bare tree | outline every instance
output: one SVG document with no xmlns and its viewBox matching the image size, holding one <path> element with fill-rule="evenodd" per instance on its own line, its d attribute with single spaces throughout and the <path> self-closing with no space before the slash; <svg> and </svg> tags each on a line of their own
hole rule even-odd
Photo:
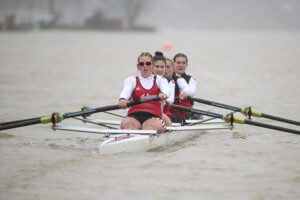
<svg viewBox="0 0 300 200">
<path fill-rule="evenodd" d="M 124 0 L 123 3 L 124 13 L 123 24 L 123 28 L 126 30 L 131 29 L 135 20 L 139 14 L 140 8 L 140 0 Z"/>
</svg>

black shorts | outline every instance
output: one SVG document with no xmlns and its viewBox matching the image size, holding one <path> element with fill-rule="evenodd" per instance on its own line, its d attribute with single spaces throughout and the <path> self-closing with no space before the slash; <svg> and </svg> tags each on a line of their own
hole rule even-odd
<svg viewBox="0 0 300 200">
<path fill-rule="evenodd" d="M 180 123 L 181 125 L 185 125 L 185 121 L 182 116 L 178 113 L 172 113 L 172 117 L 171 121 L 175 123 Z"/>
<path fill-rule="evenodd" d="M 157 116 L 147 112 L 134 112 L 136 113 L 132 113 L 126 116 L 128 117 L 132 117 L 139 121 L 141 125 L 147 120 L 153 118 L 157 118 L 161 119 L 161 118 Z"/>
</svg>

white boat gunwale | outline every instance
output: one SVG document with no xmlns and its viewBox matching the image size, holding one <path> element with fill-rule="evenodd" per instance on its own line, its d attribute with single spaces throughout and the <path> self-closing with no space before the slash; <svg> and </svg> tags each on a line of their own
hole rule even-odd
<svg viewBox="0 0 300 200">
<path fill-rule="evenodd" d="M 52 124 L 52 129 L 55 130 L 73 131 L 78 132 L 94 133 L 99 134 L 103 134 L 107 136 L 111 135 L 122 134 L 129 134 L 148 135 L 160 135 L 162 134 L 157 134 L 157 130 L 138 130 L 118 129 L 107 129 L 93 128 L 87 127 L 73 126 L 53 125 Z M 184 126 L 166 127 L 166 131 L 165 133 L 169 132 L 188 131 L 196 131 L 206 130 L 227 129 L 232 129 L 232 127 L 228 124 L 224 123 L 222 124 L 218 123 L 216 124 L 205 124 L 190 126 Z"/>
<path fill-rule="evenodd" d="M 130 134 L 149 135 L 158 135 L 156 130 L 137 130 L 119 129 L 103 129 L 86 127 L 72 126 L 53 125 L 52 124 L 52 129 L 55 130 L 73 131 L 78 132 L 94 133 L 99 134 L 103 134 L 107 136 L 111 135 L 124 134 Z"/>
<path fill-rule="evenodd" d="M 102 119 L 95 119 L 81 118 L 77 117 L 73 119 L 76 119 L 82 121 L 85 123 L 89 123 L 99 125 L 119 125 L 121 124 L 121 120 Z M 204 119 L 198 120 L 186 120 L 186 121 L 189 127 L 190 126 L 200 124 L 204 124 L 213 123 L 211 124 L 220 123 L 225 123 L 223 120 L 209 117 L 205 117 Z M 172 123 L 172 126 L 181 126 L 181 124 L 179 123 Z"/>
</svg>

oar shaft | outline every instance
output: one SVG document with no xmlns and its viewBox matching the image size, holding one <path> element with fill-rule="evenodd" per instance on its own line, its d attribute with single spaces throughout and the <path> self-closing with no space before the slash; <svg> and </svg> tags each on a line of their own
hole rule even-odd
<svg viewBox="0 0 300 200">
<path fill-rule="evenodd" d="M 239 117 L 234 116 L 233 119 L 234 119 L 233 121 L 234 123 L 243 124 L 247 124 L 259 127 L 267 128 L 280 131 L 292 133 L 296 134 L 300 134 L 300 131 L 292 129 L 281 127 L 273 125 L 263 123 L 250 120 Z M 223 119 L 225 119 L 226 115 L 225 113 L 223 116 Z"/>
<path fill-rule="evenodd" d="M 43 124 L 47 123 L 51 123 L 52 118 L 51 114 L 50 116 L 41 117 L 37 118 L 21 120 L 18 120 L 17 123 L 7 122 L 6 121 L 6 125 L 2 125 L 0 126 L 0 130 L 3 130 L 15 128 L 26 126 L 43 123 Z M 108 106 L 102 107 L 86 110 L 79 111 L 66 113 L 64 114 L 58 114 L 57 118 L 58 118 L 59 121 L 61 121 L 68 118 L 91 114 L 110 110 L 114 110 L 119 109 L 118 105 L 111 105 L 113 106 Z"/>
<path fill-rule="evenodd" d="M 300 134 L 300 131 L 286 128 L 272 125 L 262 123 L 253 121 L 239 117 L 235 117 L 233 116 L 233 123 L 246 124 L 267 128 L 280 131 L 292 133 L 296 134 Z M 172 104 L 174 105 L 170 105 L 171 108 L 175 108 L 176 109 L 194 113 L 196 113 L 207 116 L 223 119 L 225 122 L 230 121 L 230 117 L 232 117 L 225 114 L 219 114 L 205 111 L 182 106 L 176 105 Z M 229 120 L 228 118 L 229 116 Z"/>
<path fill-rule="evenodd" d="M 275 116 L 262 113 L 261 112 L 261 117 L 270 119 L 283 122 L 292 124 L 300 126 L 300 122 L 292 120 L 279 117 Z"/>
<path fill-rule="evenodd" d="M 5 122 L 0 123 L 0 127 L 1 126 L 12 124 L 18 123 L 22 122 L 29 121 L 37 119 L 40 119 L 40 117 L 37 117 L 33 118 L 25 119 L 21 120 L 17 120 L 13 121 Z"/>
<path fill-rule="evenodd" d="M 199 114 L 212 117 L 217 118 L 218 118 L 222 119 L 222 115 L 215 113 L 205 111 L 197 109 L 195 109 L 191 108 L 178 105 L 174 104 L 170 105 L 170 108 L 181 110 L 185 111 Z"/>
<path fill-rule="evenodd" d="M 244 114 L 244 113 L 246 109 L 233 106 L 220 103 L 208 100 L 193 97 L 189 97 L 189 99 L 199 103 L 203 103 L 204 104 L 213 106 L 218 107 L 225 109 L 231 110 L 237 112 Z M 252 110 L 252 116 L 259 117 L 261 117 L 271 119 L 277 121 L 283 122 L 300 126 L 300 122 L 298 121 L 288 119 L 271 115 L 270 115 L 263 113 L 259 112 L 261 111 Z"/>
<path fill-rule="evenodd" d="M 225 109 L 232 110 L 232 111 L 241 112 L 241 108 L 236 107 L 220 103 L 216 102 L 203 99 L 191 97 L 188 98 L 199 103 L 203 103 L 204 104 L 213 106 L 218 107 Z"/>
<path fill-rule="evenodd" d="M 35 124 L 43 123 L 51 123 L 53 119 L 51 114 L 50 116 L 40 117 L 28 119 L 20 120 L 9 122 L 4 122 L 4 125 L 0 125 L 0 131 L 3 130 L 20 127 L 27 126 Z M 58 121 L 61 121 L 67 118 L 76 117 L 101 112 L 120 109 L 118 105 L 110 105 L 112 106 L 108 106 L 90 109 L 71 112 L 63 114 L 55 113 L 54 115 Z M 161 99 L 157 97 L 153 99 L 145 100 L 130 102 L 127 103 L 127 107 L 129 107 L 143 103 L 149 102 L 152 101 L 158 101 Z"/>
<path fill-rule="evenodd" d="M 24 121 L 19 120 L 19 122 L 15 123 L 10 123 L 6 125 L 0 126 L 0 130 L 5 130 L 15 128 L 26 126 L 37 124 L 41 123 L 41 118 L 34 118 L 36 119 L 28 120 L 28 119 Z"/>
<path fill-rule="evenodd" d="M 246 124 L 252 125 L 260 127 L 267 128 L 280 131 L 292 133 L 296 134 L 300 134 L 300 131 L 292 129 L 276 126 L 268 124 L 257 122 L 251 120 L 245 119 L 244 122 Z"/>
<path fill-rule="evenodd" d="M 111 110 L 115 110 L 120 109 L 118 105 L 110 105 L 112 106 L 107 106 L 103 107 L 95 108 L 90 109 L 76 112 L 71 112 L 63 114 L 63 118 L 61 120 L 69 118 L 76 117 L 84 115 L 94 114 L 95 113 L 107 111 Z"/>
<path fill-rule="evenodd" d="M 103 112 L 107 111 L 120 109 L 118 105 L 113 105 L 109 106 L 101 107 L 98 108 L 85 110 L 77 112 L 74 112 L 66 113 L 63 115 L 63 119 L 74 117 L 80 116 L 88 114 L 98 113 L 99 112 Z M 152 99 L 141 101 L 128 102 L 127 105 L 127 107 L 129 107 L 143 103 L 149 102 L 152 101 L 158 101 L 161 99 L 159 98 L 155 98 L 153 99 Z"/>
</svg>

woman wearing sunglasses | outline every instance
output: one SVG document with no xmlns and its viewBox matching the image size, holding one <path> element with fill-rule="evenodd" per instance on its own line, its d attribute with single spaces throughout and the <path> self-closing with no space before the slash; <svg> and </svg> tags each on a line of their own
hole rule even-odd
<svg viewBox="0 0 300 200">
<path fill-rule="evenodd" d="M 138 62 L 137 67 L 140 73 L 138 76 L 132 76 L 127 78 L 124 82 L 124 86 L 122 91 L 120 95 L 119 104 L 118 102 L 119 107 L 125 109 L 127 106 L 127 102 L 129 99 L 134 101 L 150 99 L 157 97 L 159 97 L 162 101 L 167 99 L 167 95 L 169 94 L 169 86 L 167 80 L 161 76 L 157 76 L 152 74 L 153 67 L 152 60 L 152 55 L 147 52 L 142 52 L 138 58 Z M 121 129 L 148 130 L 155 130 L 159 133 L 162 133 L 166 127 L 164 122 L 162 119 L 162 103 L 159 101 L 153 101 L 130 107 L 128 114 L 122 121 L 121 125 Z"/>
<path fill-rule="evenodd" d="M 165 123 L 167 126 L 171 126 L 172 124 L 171 120 L 172 116 L 170 109 L 168 105 L 173 104 L 174 100 L 175 84 L 175 82 L 170 78 L 165 76 L 166 72 L 166 59 L 163 54 L 162 52 L 155 52 L 155 55 L 153 59 L 153 74 L 158 75 L 159 75 L 166 78 L 168 82 L 169 86 L 169 95 L 167 99 L 164 103 L 165 105 L 163 109 L 163 113 L 162 117 L 165 122 Z"/>
</svg>

